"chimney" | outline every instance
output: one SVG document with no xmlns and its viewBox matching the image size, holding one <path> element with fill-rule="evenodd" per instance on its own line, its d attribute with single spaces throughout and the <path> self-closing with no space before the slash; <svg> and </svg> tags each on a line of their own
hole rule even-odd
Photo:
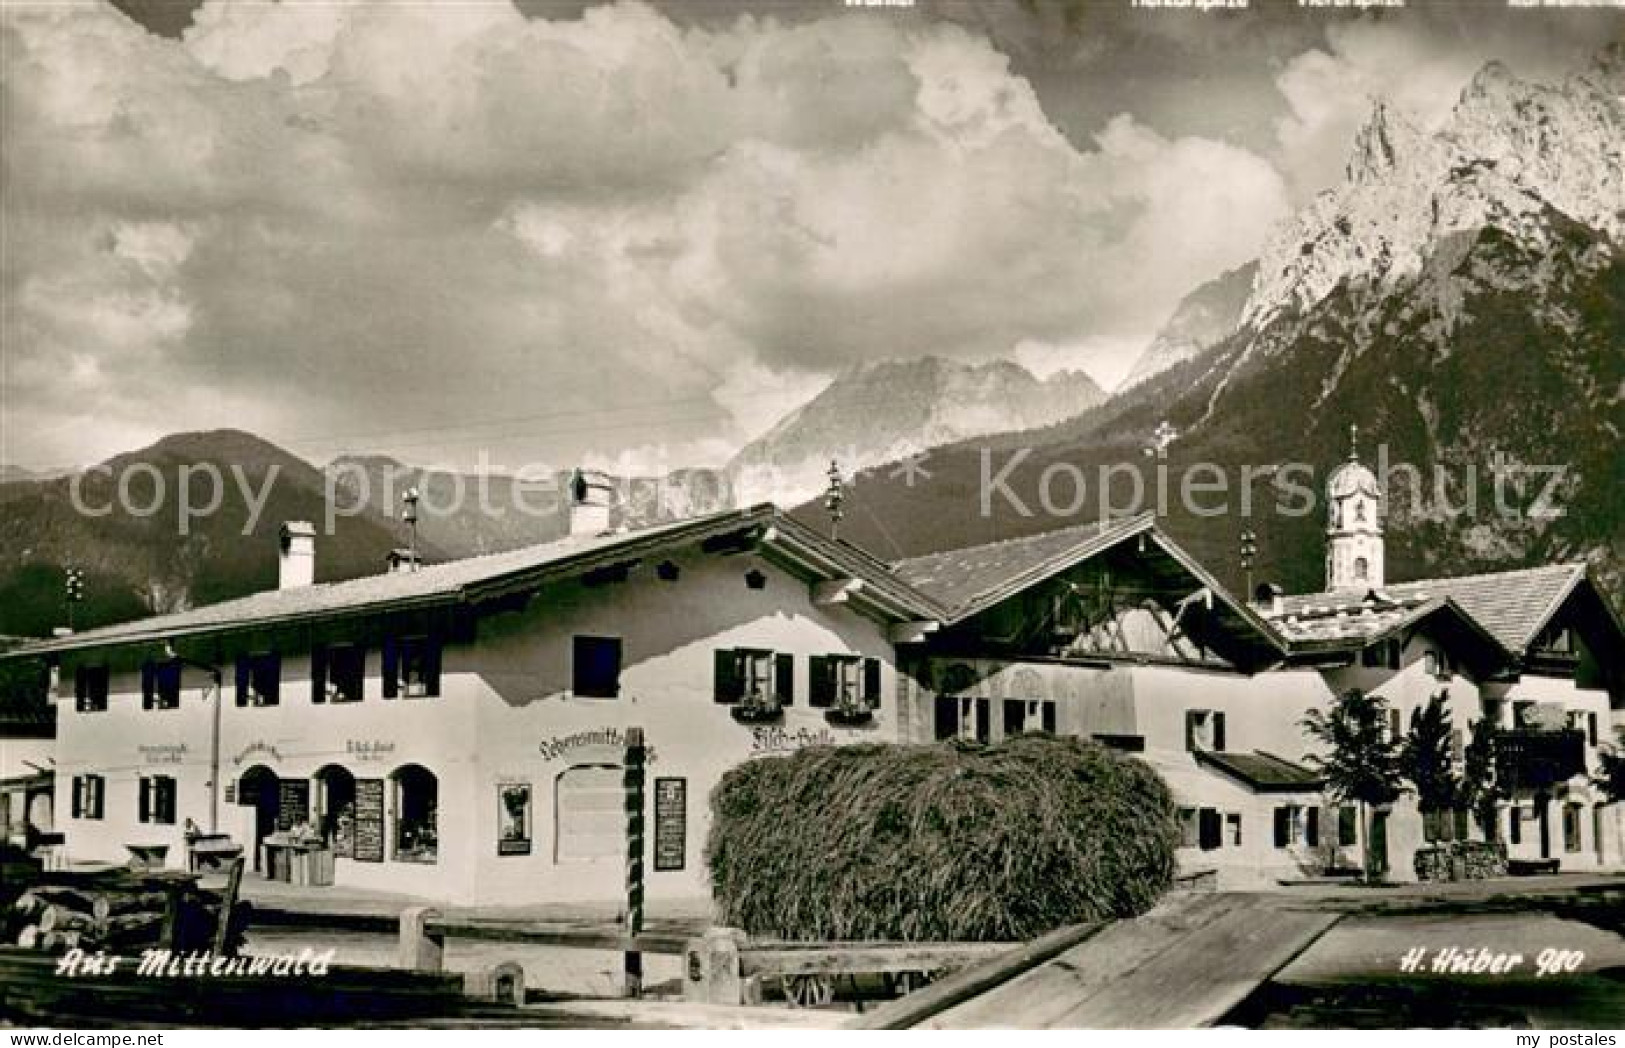
<svg viewBox="0 0 1625 1048">
<path fill-rule="evenodd" d="M 280 530 L 279 577 L 278 589 L 284 590 L 309 586 L 314 583 L 315 549 L 315 529 L 313 524 L 302 521 L 284 522 Z"/>
<path fill-rule="evenodd" d="M 390 551 L 386 557 L 388 574 L 413 572 L 421 565 L 421 557 L 416 551 L 408 548 L 397 548 Z"/>
<path fill-rule="evenodd" d="M 584 537 L 604 534 L 610 532 L 610 507 L 613 491 L 612 481 L 605 475 L 595 471 L 584 471 L 578 468 L 571 476 L 567 493 L 569 502 L 569 536 Z"/>
</svg>

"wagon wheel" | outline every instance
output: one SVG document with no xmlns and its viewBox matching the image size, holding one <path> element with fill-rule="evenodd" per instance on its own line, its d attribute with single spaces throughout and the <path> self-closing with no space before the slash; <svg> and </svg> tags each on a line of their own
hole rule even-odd
<svg viewBox="0 0 1625 1048">
<path fill-rule="evenodd" d="M 781 976 L 781 986 L 784 996 L 793 1006 L 801 1008 L 814 1008 L 827 1006 L 834 1001 L 834 981 L 829 977 L 809 974 Z"/>
</svg>

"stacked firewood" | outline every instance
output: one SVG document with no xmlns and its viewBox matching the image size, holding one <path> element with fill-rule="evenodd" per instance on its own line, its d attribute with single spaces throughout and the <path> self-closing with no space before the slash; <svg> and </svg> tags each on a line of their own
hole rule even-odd
<svg viewBox="0 0 1625 1048">
<path fill-rule="evenodd" d="M 9 937 L 20 947 L 60 953 L 75 948 L 134 954 L 148 948 L 161 946 L 181 951 L 210 950 L 221 913 L 228 907 L 224 894 L 191 884 L 169 886 L 132 877 L 101 883 L 68 884 L 45 882 L 27 890 L 15 900 L 8 918 Z M 245 903 L 234 905 L 225 945 L 230 953 L 240 944 L 247 917 Z"/>
</svg>

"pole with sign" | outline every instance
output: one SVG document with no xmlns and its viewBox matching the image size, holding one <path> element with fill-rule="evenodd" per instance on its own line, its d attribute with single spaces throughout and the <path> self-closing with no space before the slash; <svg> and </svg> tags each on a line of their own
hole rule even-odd
<svg viewBox="0 0 1625 1048">
<path fill-rule="evenodd" d="M 634 939 L 642 933 L 644 920 L 645 784 L 645 752 L 644 734 L 641 727 L 629 727 L 626 734 L 623 783 L 625 798 L 627 853 L 627 900 L 626 925 L 628 937 Z M 625 995 L 633 999 L 641 995 L 643 976 L 643 957 L 635 944 L 624 953 Z"/>
</svg>

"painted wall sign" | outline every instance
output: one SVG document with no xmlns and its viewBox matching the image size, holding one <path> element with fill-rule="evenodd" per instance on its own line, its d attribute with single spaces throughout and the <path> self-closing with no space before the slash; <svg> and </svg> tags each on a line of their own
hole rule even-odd
<svg viewBox="0 0 1625 1048">
<path fill-rule="evenodd" d="M 151 765 L 180 764 L 184 763 L 188 748 L 184 742 L 177 744 L 143 745 L 137 747 L 138 752 L 145 763 Z"/>
<path fill-rule="evenodd" d="M 359 762 L 373 762 L 386 760 L 392 758 L 396 749 L 396 743 L 380 740 L 360 740 L 352 739 L 346 741 L 346 754 Z"/>
<path fill-rule="evenodd" d="M 282 756 L 275 746 L 265 741 L 254 741 L 233 757 L 233 763 L 240 765 L 254 757 L 263 757 L 278 762 L 282 760 Z"/>
<path fill-rule="evenodd" d="M 385 856 L 384 839 L 384 795 L 385 781 L 381 779 L 357 779 L 355 797 L 354 840 L 354 858 L 359 861 L 372 862 L 382 862 Z"/>
<path fill-rule="evenodd" d="M 809 746 L 835 745 L 837 740 L 834 734 L 827 728 L 814 729 L 802 728 L 791 730 L 776 726 L 760 726 L 752 729 L 752 755 L 788 754 Z"/>
<path fill-rule="evenodd" d="M 686 865 L 686 849 L 687 827 L 686 814 L 687 780 L 679 777 L 663 777 L 655 779 L 654 792 L 654 871 L 659 872 L 682 871 Z"/>
<path fill-rule="evenodd" d="M 575 763 L 607 763 L 620 764 L 624 758 L 626 742 L 624 731 L 615 725 L 598 728 L 588 729 L 564 735 L 551 736 L 541 740 L 538 749 L 544 760 L 553 761 L 568 757 Z M 655 761 L 655 749 L 645 744 L 645 764 Z"/>
</svg>

